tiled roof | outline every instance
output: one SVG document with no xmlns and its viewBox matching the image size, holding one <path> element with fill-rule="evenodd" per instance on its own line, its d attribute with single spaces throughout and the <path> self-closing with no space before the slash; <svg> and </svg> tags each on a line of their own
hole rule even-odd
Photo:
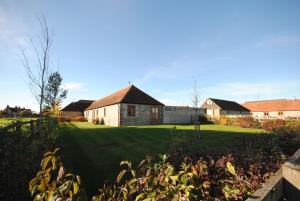
<svg viewBox="0 0 300 201">
<path fill-rule="evenodd" d="M 70 104 L 63 108 L 61 111 L 71 111 L 82 112 L 88 107 L 92 104 L 93 100 L 78 100 L 80 101 L 70 103 Z"/>
<path fill-rule="evenodd" d="M 277 100 L 270 100 L 258 101 L 246 102 L 242 105 L 245 107 L 249 109 L 250 111 L 255 112 L 262 112 L 281 111 L 300 111 L 300 100 L 298 99 L 289 100 L 285 99 L 281 99 Z"/>
<path fill-rule="evenodd" d="M 135 104 L 154 105 L 163 105 L 163 104 L 139 89 L 133 85 L 129 86 L 116 92 L 108 96 L 98 100 L 92 103 L 86 110 L 88 110 L 102 107 L 119 103 L 128 103 Z"/>
<path fill-rule="evenodd" d="M 248 109 L 236 102 L 232 101 L 218 99 L 210 98 L 210 100 L 211 100 L 223 110 L 240 111 L 249 111 Z"/>
</svg>

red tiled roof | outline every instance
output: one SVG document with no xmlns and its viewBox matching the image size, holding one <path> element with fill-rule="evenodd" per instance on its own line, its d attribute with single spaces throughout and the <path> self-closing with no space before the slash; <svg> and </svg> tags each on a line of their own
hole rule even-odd
<svg viewBox="0 0 300 201">
<path fill-rule="evenodd" d="M 260 101 L 246 102 L 242 105 L 245 107 L 249 109 L 250 111 L 255 112 L 262 112 L 281 111 L 300 111 L 300 99 L 289 100 L 285 99 L 281 99 L 279 100 L 270 100 Z"/>
<path fill-rule="evenodd" d="M 130 86 L 116 92 L 108 96 L 98 100 L 92 103 L 86 110 L 88 110 L 102 107 L 119 103 L 130 103 L 135 104 L 154 105 L 164 105 L 152 97 L 142 91 L 133 85 Z"/>
</svg>

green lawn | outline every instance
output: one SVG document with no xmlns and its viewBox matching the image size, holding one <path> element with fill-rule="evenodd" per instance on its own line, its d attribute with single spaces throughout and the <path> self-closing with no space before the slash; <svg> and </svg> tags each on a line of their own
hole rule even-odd
<svg viewBox="0 0 300 201">
<path fill-rule="evenodd" d="M 118 128 L 96 125 L 86 122 L 75 122 L 73 123 L 61 124 L 59 142 L 64 163 L 68 170 L 80 175 L 82 179 L 84 188 L 90 193 L 96 194 L 96 189 L 102 185 L 106 181 L 113 181 L 116 177 L 119 170 L 120 161 L 125 160 L 129 160 L 137 164 L 148 154 L 156 156 L 159 153 L 167 153 L 171 137 L 170 132 L 174 125 L 140 126 L 135 126 Z M 201 135 L 201 141 L 197 145 L 196 149 L 202 149 L 206 147 L 221 147 L 227 144 L 233 143 L 237 137 L 246 134 L 262 133 L 265 131 L 258 129 L 246 129 L 227 126 L 215 125 L 201 125 L 201 131 L 194 131 L 192 125 L 176 125 L 176 127 L 179 131 L 183 131 L 182 135 L 188 137 L 194 134 Z"/>
<path fill-rule="evenodd" d="M 22 118 L 0 118 L 0 127 L 2 127 L 13 122 L 18 121 L 30 121 L 32 119 L 37 119 L 35 118 L 28 118 L 24 117 Z"/>
</svg>

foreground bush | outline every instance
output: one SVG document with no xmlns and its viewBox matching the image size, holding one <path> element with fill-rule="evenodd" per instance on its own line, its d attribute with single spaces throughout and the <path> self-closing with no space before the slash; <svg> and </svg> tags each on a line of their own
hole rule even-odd
<svg viewBox="0 0 300 201">
<path fill-rule="evenodd" d="M 52 152 L 46 152 L 40 166 L 40 169 L 36 175 L 36 177 L 31 180 L 29 184 L 29 189 L 32 195 L 36 201 L 68 200 L 86 200 L 86 196 L 84 192 L 80 187 L 80 177 L 76 175 L 70 173 L 66 173 L 60 158 L 57 154 L 58 149 L 56 149 Z"/>
<path fill-rule="evenodd" d="M 164 155 L 160 155 L 159 160 L 155 161 L 152 157 L 148 156 L 135 168 L 130 161 L 122 161 L 121 164 L 122 169 L 119 173 L 114 184 L 110 185 L 105 185 L 99 189 L 99 194 L 92 198 L 93 201 L 101 201 L 114 200 L 118 201 L 143 200 L 196 200 L 244 200 L 263 184 L 280 166 L 284 159 L 275 146 L 275 149 L 270 150 L 268 155 L 263 151 L 256 150 L 254 155 L 247 157 L 228 154 L 217 158 L 207 155 L 196 160 L 189 157 L 184 157 L 181 162 L 173 163 L 172 156 Z M 88 200 L 85 192 L 81 187 L 80 177 L 71 173 L 67 173 L 60 158 L 57 154 L 58 148 L 51 152 L 47 152 L 42 160 L 40 170 L 30 182 L 29 188 L 34 200 Z"/>
<path fill-rule="evenodd" d="M 27 190 L 28 182 L 39 166 L 39 161 L 44 152 L 52 148 L 58 135 L 56 122 L 54 119 L 44 120 L 41 126 L 41 131 L 34 129 L 27 124 L 18 128 L 17 124 L 21 125 L 20 121 L 9 125 L 13 129 L 5 130 L 0 129 L 0 194 L 0 200 L 12 201 L 19 200 L 30 200 L 30 195 Z M 16 127 L 12 127 L 16 124 Z"/>
</svg>

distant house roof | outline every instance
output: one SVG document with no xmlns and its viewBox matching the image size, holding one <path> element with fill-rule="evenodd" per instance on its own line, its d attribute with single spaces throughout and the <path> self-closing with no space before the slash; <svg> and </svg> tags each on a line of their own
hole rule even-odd
<svg viewBox="0 0 300 201">
<path fill-rule="evenodd" d="M 250 111 L 255 112 L 262 112 L 281 111 L 300 111 L 300 99 L 295 99 L 291 100 L 285 99 L 280 99 L 276 100 L 270 100 L 256 101 L 246 102 L 242 105 L 245 107 L 249 109 Z"/>
<path fill-rule="evenodd" d="M 223 100 L 220 99 L 208 98 L 212 101 L 223 110 L 240 111 L 249 111 L 248 109 L 238 103 L 233 101 Z"/>
<path fill-rule="evenodd" d="M 17 106 L 13 107 L 10 107 L 8 104 L 7 107 L 2 111 L 8 112 L 9 109 L 11 112 L 20 112 L 24 110 L 30 110 L 28 109 L 22 108 Z"/>
<path fill-rule="evenodd" d="M 92 104 L 93 100 L 80 100 L 76 102 L 73 102 L 69 104 L 60 111 L 71 111 L 82 112 L 88 107 Z"/>
<path fill-rule="evenodd" d="M 133 85 L 129 86 L 116 92 L 110 95 L 96 101 L 91 104 L 86 110 L 88 110 L 102 107 L 119 103 L 139 104 L 150 105 L 163 105 L 163 104 L 139 89 Z"/>
</svg>

